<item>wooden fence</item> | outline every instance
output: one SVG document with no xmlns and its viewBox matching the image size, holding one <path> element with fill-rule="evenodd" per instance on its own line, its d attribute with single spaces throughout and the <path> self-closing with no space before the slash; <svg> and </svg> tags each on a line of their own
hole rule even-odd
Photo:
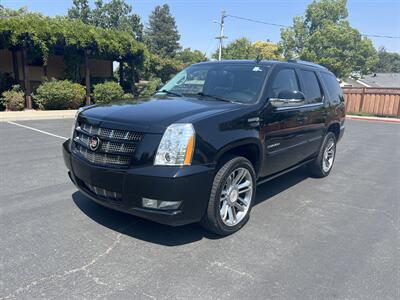
<svg viewBox="0 0 400 300">
<path fill-rule="evenodd" d="M 385 116 L 400 117 L 400 88 L 343 88 L 345 100 L 346 100 L 346 109 L 347 113 L 364 113 L 381 116 Z"/>
</svg>

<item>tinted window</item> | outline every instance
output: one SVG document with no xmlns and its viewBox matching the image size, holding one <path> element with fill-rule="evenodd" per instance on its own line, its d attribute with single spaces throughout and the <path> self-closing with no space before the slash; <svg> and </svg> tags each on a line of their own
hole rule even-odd
<svg viewBox="0 0 400 300">
<path fill-rule="evenodd" d="M 190 97 L 199 97 L 198 93 L 201 92 L 205 94 L 219 97 L 236 102 L 247 103 L 255 102 L 258 98 L 261 92 L 265 79 L 270 67 L 269 65 L 239 64 L 210 63 L 190 66 L 179 73 L 166 84 L 161 90 L 166 90 L 184 95 Z"/>
<path fill-rule="evenodd" d="M 299 91 L 299 87 L 297 77 L 295 72 L 294 69 L 283 69 L 279 71 L 278 72 L 273 80 L 271 87 L 272 93 L 272 98 L 278 98 L 280 92 L 287 90 L 288 91 Z"/>
<path fill-rule="evenodd" d="M 300 70 L 300 72 L 304 86 L 304 93 L 306 98 L 306 102 L 309 103 L 317 103 L 322 101 L 322 95 L 320 86 L 316 75 L 315 72 L 311 71 L 304 70 Z"/>
<path fill-rule="evenodd" d="M 326 73 L 321 73 L 322 78 L 325 84 L 329 94 L 329 98 L 331 102 L 339 102 L 341 101 L 343 97 L 343 93 L 337 80 L 333 75 Z"/>
</svg>

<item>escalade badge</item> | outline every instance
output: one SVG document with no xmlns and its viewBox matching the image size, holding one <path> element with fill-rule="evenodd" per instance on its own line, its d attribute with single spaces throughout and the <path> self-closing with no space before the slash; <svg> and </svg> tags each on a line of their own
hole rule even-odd
<svg viewBox="0 0 400 300">
<path fill-rule="evenodd" d="M 90 138 L 89 142 L 89 146 L 92 151 L 96 151 L 99 148 L 100 144 L 100 139 L 96 136 L 94 136 Z"/>
</svg>

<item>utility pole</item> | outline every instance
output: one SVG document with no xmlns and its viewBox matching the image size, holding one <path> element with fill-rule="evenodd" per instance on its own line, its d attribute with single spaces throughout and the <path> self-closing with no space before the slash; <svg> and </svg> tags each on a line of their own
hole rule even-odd
<svg viewBox="0 0 400 300">
<path fill-rule="evenodd" d="M 223 43 L 223 39 L 226 39 L 227 37 L 223 35 L 224 31 L 224 20 L 227 16 L 225 11 L 222 11 L 221 17 L 221 21 L 213 21 L 216 23 L 220 25 L 220 35 L 217 37 L 215 38 L 219 40 L 219 53 L 218 60 L 221 61 L 222 57 L 222 51 Z"/>
</svg>

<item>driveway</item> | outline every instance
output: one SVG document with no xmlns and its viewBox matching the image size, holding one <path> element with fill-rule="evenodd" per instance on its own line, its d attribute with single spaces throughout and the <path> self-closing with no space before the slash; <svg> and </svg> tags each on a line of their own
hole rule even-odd
<svg viewBox="0 0 400 300">
<path fill-rule="evenodd" d="M 249 222 L 239 233 L 223 238 L 208 233 L 196 224 L 175 228 L 157 224 L 107 209 L 92 202 L 79 193 L 68 178 L 61 154 L 61 143 L 70 133 L 72 119 L 57 120 L 24 121 L 0 124 L 0 299 L 66 298 L 163 299 L 169 298 L 194 299 L 400 299 L 400 125 L 348 120 L 345 136 L 339 145 L 335 165 L 330 176 L 323 179 L 309 178 L 302 168 L 258 187 L 256 203 Z"/>
</svg>

